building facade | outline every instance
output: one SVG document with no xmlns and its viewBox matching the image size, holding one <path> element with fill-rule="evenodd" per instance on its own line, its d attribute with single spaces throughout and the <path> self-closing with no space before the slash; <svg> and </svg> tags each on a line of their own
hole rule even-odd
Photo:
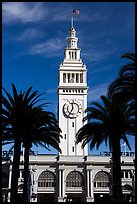
<svg viewBox="0 0 137 204">
<path fill-rule="evenodd" d="M 101 199 L 109 201 L 111 194 L 112 183 L 111 182 L 111 170 L 112 166 L 111 161 L 111 157 L 108 155 L 94 155 L 82 156 L 50 155 L 41 155 L 30 155 L 30 202 L 66 202 L 67 200 L 71 201 L 80 202 L 85 202 L 100 201 Z M 132 196 L 135 192 L 134 186 L 135 178 L 135 169 L 133 160 L 135 156 L 130 154 L 129 157 L 125 155 L 121 156 L 121 174 L 122 184 L 123 198 L 126 200 L 130 200 Z M 10 188 L 11 184 L 12 164 L 13 156 L 7 161 L 3 162 L 3 174 L 2 179 L 4 184 L 2 189 L 3 195 L 3 201 L 10 202 Z M 20 171 L 20 176 L 18 182 L 18 192 L 21 200 L 23 190 L 24 172 L 24 158 L 21 154 Z"/>
<path fill-rule="evenodd" d="M 60 64 L 59 71 L 58 98 L 58 113 L 59 125 L 62 131 L 63 138 L 61 139 L 60 146 L 62 153 L 57 155 L 30 155 L 30 202 L 64 202 L 68 201 L 83 202 L 91 202 L 103 199 L 108 201 L 111 196 L 112 185 L 111 178 L 111 170 L 112 166 L 111 161 L 111 155 L 88 155 L 88 148 L 87 144 L 82 150 L 81 143 L 77 144 L 75 136 L 77 131 L 85 124 L 82 121 L 83 117 L 86 116 L 84 112 L 87 107 L 87 92 L 88 88 L 87 83 L 87 69 L 80 56 L 80 49 L 78 46 L 78 39 L 74 27 L 71 27 L 69 31 L 69 36 L 67 39 L 67 46 L 64 51 L 64 61 Z M 134 175 L 134 163 L 133 161 L 134 155 L 121 155 L 121 174 L 124 199 L 129 199 L 133 191 L 133 187 L 132 183 Z M 12 167 L 13 155 L 7 162 L 8 168 L 8 183 L 6 187 L 3 191 L 3 201 L 10 201 L 10 193 L 11 183 Z M 20 177 L 18 181 L 18 191 L 21 199 L 23 189 L 24 173 L 24 158 L 21 154 L 20 163 Z"/>
</svg>

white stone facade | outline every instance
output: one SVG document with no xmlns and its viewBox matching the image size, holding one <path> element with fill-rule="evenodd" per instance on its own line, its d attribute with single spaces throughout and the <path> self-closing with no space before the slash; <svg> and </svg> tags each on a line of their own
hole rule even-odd
<svg viewBox="0 0 137 204">
<path fill-rule="evenodd" d="M 85 124 L 81 121 L 86 114 L 84 112 L 87 107 L 87 73 L 86 66 L 82 61 L 80 57 L 80 49 L 77 44 L 78 38 L 75 36 L 76 32 L 74 28 L 70 28 L 70 35 L 67 39 L 68 44 L 64 52 L 64 61 L 60 64 L 59 73 L 58 97 L 58 110 L 59 126 L 61 129 L 63 138 L 62 138 L 60 143 L 60 147 L 62 151 L 61 155 L 72 156 L 70 155 L 79 156 L 86 156 L 88 153 L 88 149 L 87 145 L 86 145 L 83 150 L 81 147 L 81 143 L 77 144 L 76 143 L 76 136 L 75 138 L 76 132 Z M 65 110 L 65 106 L 66 104 L 66 108 Z M 68 107 L 67 105 L 68 102 Z M 75 107 L 72 106 L 77 106 Z"/>
<path fill-rule="evenodd" d="M 82 202 L 91 202 L 95 200 L 101 196 L 103 196 L 108 199 L 111 194 L 111 160 L 110 156 L 95 155 L 87 156 L 78 156 L 48 155 L 38 155 L 34 156 L 30 155 L 30 171 L 31 175 L 30 188 L 31 189 L 30 196 L 30 202 L 48 202 L 52 201 L 59 202 L 65 202 L 69 195 L 71 200 Z M 131 156 L 121 156 L 121 168 L 125 175 L 122 179 L 122 185 L 123 187 L 127 185 L 132 188 L 132 180 L 134 168 L 133 157 Z M 99 173 L 103 173 L 109 176 L 110 180 L 109 181 L 109 186 L 105 185 L 105 180 L 101 183 L 100 179 L 96 182 L 96 175 Z M 52 175 L 54 175 L 54 179 L 53 183 L 50 182 L 50 178 L 42 178 L 41 182 L 45 182 L 44 185 L 40 185 L 40 178 L 43 172 L 47 172 Z M 23 183 L 23 176 L 22 172 L 24 167 L 23 164 L 23 156 L 21 156 L 20 174 L 19 183 L 20 187 Z M 74 180 L 68 180 L 69 173 L 80 175 L 83 180 L 78 182 L 78 178 L 71 178 Z M 131 190 L 123 190 L 123 194 L 130 197 Z M 10 188 L 11 177 L 9 175 L 9 190 Z M 19 188 L 19 193 L 22 193 L 22 188 Z M 11 165 L 10 168 L 11 171 Z"/>
</svg>

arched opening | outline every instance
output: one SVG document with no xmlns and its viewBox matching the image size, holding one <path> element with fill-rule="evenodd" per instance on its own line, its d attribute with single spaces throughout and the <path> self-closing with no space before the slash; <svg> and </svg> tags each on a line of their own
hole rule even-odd
<svg viewBox="0 0 137 204">
<path fill-rule="evenodd" d="M 111 177 L 109 173 L 104 171 L 100 171 L 97 173 L 96 174 L 94 178 L 94 198 L 96 202 L 103 200 L 104 201 L 109 201 L 110 198 L 109 193 L 109 189 L 111 181 Z M 103 188 L 103 193 L 98 193 L 101 191 L 102 191 Z"/>
<path fill-rule="evenodd" d="M 132 186 L 128 184 L 124 184 L 126 185 L 122 186 L 122 190 L 126 190 L 131 191 L 133 190 Z"/>
<path fill-rule="evenodd" d="M 128 202 L 132 199 L 132 197 L 133 187 L 131 185 L 127 184 L 126 183 L 123 187 L 122 185 L 122 190 L 123 196 L 122 194 L 123 198 L 123 201 Z"/>
<path fill-rule="evenodd" d="M 83 202 L 84 200 L 84 195 L 83 197 L 84 190 L 83 192 L 84 183 L 84 179 L 83 174 L 78 171 L 72 171 L 67 175 L 66 180 L 66 192 L 67 198 L 66 196 L 66 201 L 73 202 L 71 201 L 76 202 Z"/>
<path fill-rule="evenodd" d="M 101 171 L 97 173 L 94 178 L 94 187 L 97 188 L 101 188 L 110 187 L 110 176 L 107 172 L 103 171 Z"/>
<path fill-rule="evenodd" d="M 79 172 L 77 171 L 73 171 L 69 173 L 66 179 L 66 187 L 83 187 L 84 185 L 83 175 Z"/>
<path fill-rule="evenodd" d="M 49 171 L 43 171 L 40 175 L 38 179 L 38 191 L 37 202 L 55 202 L 56 200 L 55 192 L 56 182 L 56 177 L 53 172 Z"/>
</svg>

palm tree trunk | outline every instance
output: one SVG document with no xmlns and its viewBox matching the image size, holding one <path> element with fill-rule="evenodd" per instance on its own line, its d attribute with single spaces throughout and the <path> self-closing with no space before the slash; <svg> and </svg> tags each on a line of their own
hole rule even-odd
<svg viewBox="0 0 137 204">
<path fill-rule="evenodd" d="M 25 146 L 24 159 L 24 179 L 23 194 L 23 201 L 26 202 L 30 202 L 30 197 L 29 199 L 30 194 L 30 190 L 29 179 L 29 152 L 30 148 L 29 146 Z"/>
<path fill-rule="evenodd" d="M 22 140 L 18 139 L 16 141 L 15 139 L 14 148 L 14 154 L 13 163 L 12 170 L 11 185 L 11 191 L 10 202 L 14 203 L 15 202 L 16 202 L 18 195 L 18 185 L 19 171 L 20 157 L 21 145 L 21 141 Z"/>
<path fill-rule="evenodd" d="M 121 152 L 120 145 L 120 141 L 119 139 L 116 143 L 116 139 L 115 137 L 115 142 L 113 146 L 112 157 L 113 164 L 112 171 L 112 182 L 113 200 L 117 202 L 123 201 L 122 200 L 122 193 L 121 178 Z"/>
</svg>

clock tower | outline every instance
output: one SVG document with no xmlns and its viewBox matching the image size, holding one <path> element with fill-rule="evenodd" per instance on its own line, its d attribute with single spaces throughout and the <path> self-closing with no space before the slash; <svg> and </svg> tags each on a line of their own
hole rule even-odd
<svg viewBox="0 0 137 204">
<path fill-rule="evenodd" d="M 81 49 L 77 46 L 78 39 L 76 36 L 76 32 L 74 27 L 72 25 L 69 31 L 69 36 L 66 40 L 67 42 L 67 46 L 64 50 L 64 61 L 60 64 L 59 71 L 58 97 L 58 107 L 59 127 L 61 128 L 63 137 L 60 142 L 60 147 L 62 151 L 61 155 L 65 155 L 70 156 L 70 155 L 79 156 L 84 156 L 88 154 L 88 148 L 87 144 L 82 150 L 81 143 L 77 144 L 76 143 L 76 134 L 79 129 L 85 124 L 82 120 L 85 115 L 86 115 L 84 112 L 87 107 L 87 73 L 86 66 L 81 59 L 80 54 Z"/>
</svg>

